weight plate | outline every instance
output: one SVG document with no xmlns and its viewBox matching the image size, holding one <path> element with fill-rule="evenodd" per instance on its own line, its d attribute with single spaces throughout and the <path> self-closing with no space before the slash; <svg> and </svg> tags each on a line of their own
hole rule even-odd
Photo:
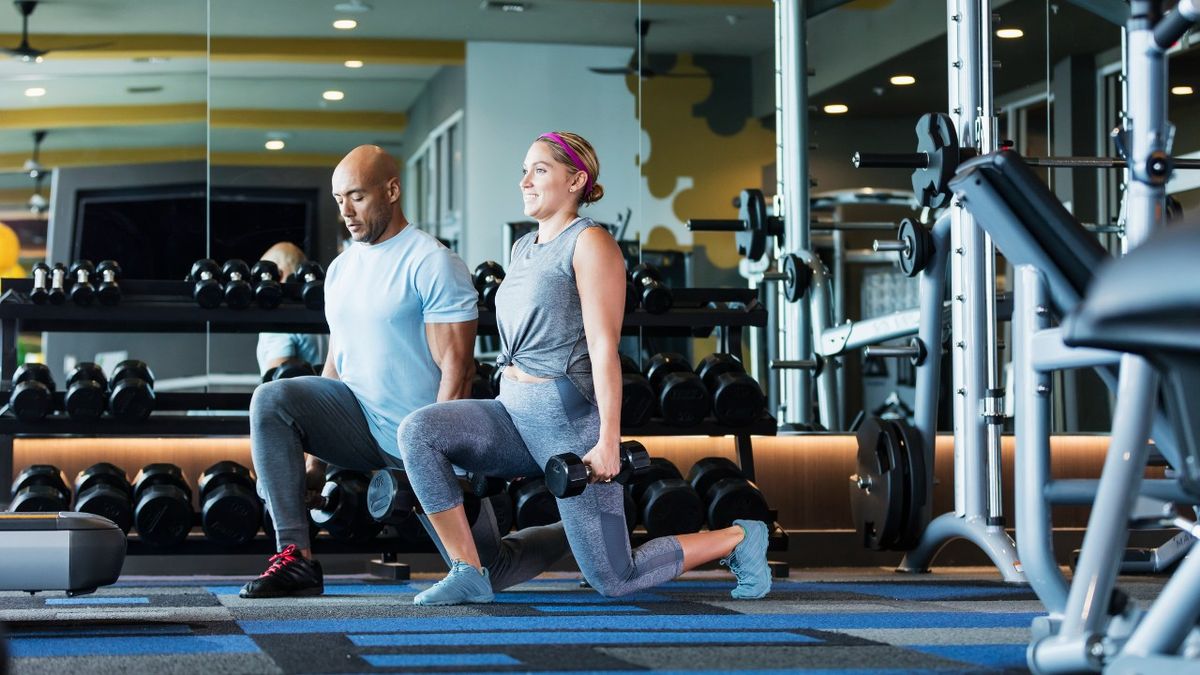
<svg viewBox="0 0 1200 675">
<path fill-rule="evenodd" d="M 813 272 L 797 255 L 788 253 L 783 257 L 784 289 L 785 298 L 790 302 L 799 302 L 806 294 L 811 284 Z"/>
<path fill-rule="evenodd" d="M 927 455 L 921 433 L 903 420 L 897 419 L 889 421 L 900 441 L 905 488 L 904 520 L 896 541 L 892 547 L 895 550 L 908 551 L 916 547 L 928 522 L 925 517 L 930 513 L 925 507 L 932 497 L 927 478 Z"/>
<path fill-rule="evenodd" d="M 858 430 L 857 474 L 850 478 L 850 497 L 852 518 L 864 546 L 874 550 L 886 550 L 895 540 L 901 525 L 903 489 L 901 472 L 895 469 L 897 462 L 897 444 L 888 432 L 892 428 L 879 418 L 869 417 Z"/>
<path fill-rule="evenodd" d="M 960 149 L 953 121 L 946 113 L 927 113 L 920 118 L 916 127 L 918 141 L 917 152 L 925 154 L 928 159 L 927 167 L 915 169 L 912 175 L 912 185 L 914 192 L 922 206 L 937 208 L 944 206 L 951 196 L 948 183 L 955 174 L 960 161 Z"/>
<path fill-rule="evenodd" d="M 906 217 L 901 222 L 898 232 L 898 240 L 905 244 L 905 248 L 898 257 L 900 270 L 910 278 L 915 277 L 928 266 L 933 249 L 931 236 L 923 226 Z"/>
<path fill-rule="evenodd" d="M 739 218 L 742 222 L 742 230 L 735 232 L 735 241 L 739 254 L 751 261 L 757 261 L 765 254 L 768 235 L 768 226 L 765 200 L 761 191 L 756 189 L 744 189 L 739 195 Z"/>
</svg>

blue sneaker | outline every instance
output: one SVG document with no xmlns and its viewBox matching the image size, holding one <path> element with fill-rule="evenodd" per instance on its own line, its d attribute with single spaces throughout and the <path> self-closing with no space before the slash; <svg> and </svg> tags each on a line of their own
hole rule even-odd
<svg viewBox="0 0 1200 675">
<path fill-rule="evenodd" d="M 733 523 L 743 528 L 744 537 L 727 558 L 721 560 L 719 564 L 728 566 L 737 579 L 738 585 L 731 592 L 731 596 L 736 599 L 756 599 L 764 597 L 771 590 L 772 578 L 766 555 L 768 543 L 768 528 L 763 522 L 755 520 L 738 520 Z"/>
<path fill-rule="evenodd" d="M 462 561 L 454 561 L 448 575 L 433 586 L 416 595 L 413 601 L 413 605 L 454 605 L 470 603 L 491 603 L 494 598 L 489 573 L 486 568 L 480 573 L 477 569 Z"/>
</svg>

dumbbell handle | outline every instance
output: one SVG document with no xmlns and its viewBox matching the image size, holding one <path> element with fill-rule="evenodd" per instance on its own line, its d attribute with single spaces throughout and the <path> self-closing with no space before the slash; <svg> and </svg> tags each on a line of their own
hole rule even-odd
<svg viewBox="0 0 1200 675">
<path fill-rule="evenodd" d="M 215 279 L 216 277 L 210 270 L 205 270 L 200 272 L 198 279 L 199 281 L 203 281 Z"/>
<path fill-rule="evenodd" d="M 75 284 L 90 284 L 90 274 L 87 269 L 82 267 L 76 270 L 76 275 Z"/>
<path fill-rule="evenodd" d="M 66 274 L 66 270 L 60 265 L 56 265 L 53 269 L 51 275 L 51 287 L 54 289 L 62 289 L 64 285 Z"/>
<path fill-rule="evenodd" d="M 263 272 L 259 276 L 259 281 L 260 283 L 264 282 L 273 281 L 273 277 L 269 273 Z"/>
<path fill-rule="evenodd" d="M 103 282 L 108 283 L 114 283 L 116 280 L 116 272 L 111 269 L 105 269 L 101 275 Z"/>
<path fill-rule="evenodd" d="M 855 168 L 910 168 L 914 169 L 929 168 L 929 156 L 924 153 L 867 153 L 855 152 L 852 157 L 852 163 Z"/>
<path fill-rule="evenodd" d="M 44 267 L 39 267 L 34 269 L 33 274 L 33 284 L 34 288 L 41 288 L 43 289 L 47 287 L 47 278 L 48 268 Z"/>
</svg>

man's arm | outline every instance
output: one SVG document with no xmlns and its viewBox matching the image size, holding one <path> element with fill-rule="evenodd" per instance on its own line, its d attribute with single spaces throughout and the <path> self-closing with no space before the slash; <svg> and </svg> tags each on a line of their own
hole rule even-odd
<svg viewBox="0 0 1200 675">
<path fill-rule="evenodd" d="M 334 363 L 334 356 L 335 352 L 332 334 L 330 335 L 328 344 L 327 357 L 321 373 L 322 376 L 333 379 L 341 379 Z"/>
<path fill-rule="evenodd" d="M 437 395 L 438 402 L 469 397 L 472 379 L 475 374 L 475 364 L 473 356 L 477 324 L 477 319 L 463 322 L 441 323 L 426 323 L 425 327 L 427 339 L 433 359 L 442 372 Z"/>
</svg>

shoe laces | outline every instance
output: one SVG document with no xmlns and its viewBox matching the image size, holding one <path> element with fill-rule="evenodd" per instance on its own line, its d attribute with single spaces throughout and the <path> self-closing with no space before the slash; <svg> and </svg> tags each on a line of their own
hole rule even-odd
<svg viewBox="0 0 1200 675">
<path fill-rule="evenodd" d="M 299 556 L 296 555 L 297 547 L 293 544 L 289 544 L 284 550 L 274 555 L 269 558 L 270 566 L 265 572 L 260 575 L 260 578 L 270 576 L 282 568 L 297 560 Z"/>
</svg>

